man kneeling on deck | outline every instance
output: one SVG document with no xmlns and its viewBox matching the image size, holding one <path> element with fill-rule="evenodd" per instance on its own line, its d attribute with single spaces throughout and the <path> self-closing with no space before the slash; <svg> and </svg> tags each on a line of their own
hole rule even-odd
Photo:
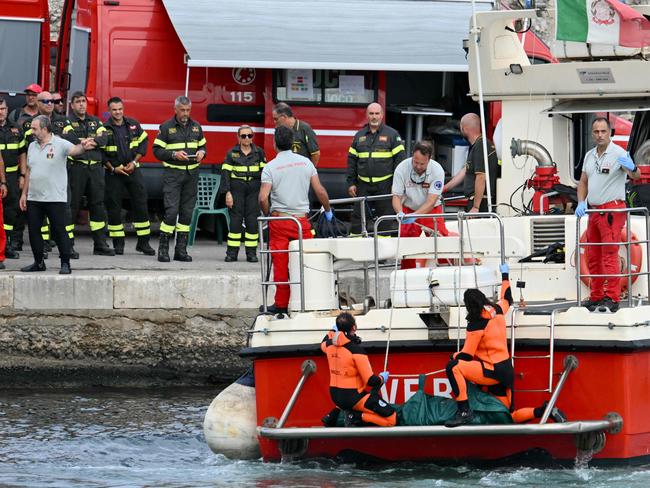
<svg viewBox="0 0 650 488">
<path fill-rule="evenodd" d="M 396 413 L 392 406 L 384 401 L 380 396 L 379 389 L 388 379 L 389 374 L 386 370 L 378 375 L 374 375 L 367 356 L 361 345 L 361 340 L 356 334 L 357 329 L 354 317 L 350 314 L 345 312 L 338 315 L 336 323 L 322 341 L 321 348 L 327 356 L 330 373 L 330 395 L 336 406 L 345 412 L 344 426 L 358 426 L 366 423 L 388 427 L 396 425 Z M 335 409 L 329 416 L 338 415 Z"/>
<path fill-rule="evenodd" d="M 455 417 L 444 424 L 448 427 L 455 427 L 473 422 L 473 415 L 467 395 L 467 381 L 486 387 L 488 392 L 497 397 L 511 412 L 514 423 L 522 423 L 541 417 L 546 405 L 535 408 L 529 407 L 512 411 L 512 391 L 514 380 L 514 371 L 507 344 L 505 315 L 513 302 L 509 279 L 509 266 L 505 263 L 500 265 L 502 280 L 500 298 L 497 304 L 492 303 L 479 289 L 467 289 L 464 294 L 464 303 L 468 312 L 466 317 L 467 321 L 466 338 L 462 350 L 454 354 L 451 361 L 447 365 L 446 371 L 458 406 L 458 410 Z M 554 406 L 550 418 L 556 422 L 566 422 L 564 414 Z"/>
</svg>

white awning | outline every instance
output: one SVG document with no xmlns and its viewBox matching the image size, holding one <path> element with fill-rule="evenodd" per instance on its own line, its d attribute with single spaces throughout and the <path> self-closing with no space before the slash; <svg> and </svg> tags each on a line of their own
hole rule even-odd
<svg viewBox="0 0 650 488">
<path fill-rule="evenodd" d="M 604 112 L 625 112 L 646 111 L 650 110 L 650 98 L 638 98 L 622 99 L 603 98 L 599 99 L 584 99 L 564 100 L 541 112 L 543 113 L 556 114 L 593 113 Z"/>
<path fill-rule="evenodd" d="M 162 0 L 172 23 L 189 57 L 188 66 L 193 67 L 235 67 L 297 69 L 395 70 L 407 71 L 467 71 L 467 63 L 461 42 L 468 37 L 472 6 L 471 2 L 464 0 L 433 1 L 427 0 L 173 0 Z M 492 2 L 477 0 L 476 11 L 491 10 Z"/>
</svg>

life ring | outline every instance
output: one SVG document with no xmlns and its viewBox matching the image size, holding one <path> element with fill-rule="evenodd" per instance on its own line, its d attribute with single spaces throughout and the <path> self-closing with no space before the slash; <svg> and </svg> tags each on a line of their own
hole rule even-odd
<svg viewBox="0 0 650 488">
<path fill-rule="evenodd" d="M 637 236 L 632 232 L 629 241 L 638 243 L 631 244 L 630 254 L 630 258 L 632 266 L 632 272 L 637 273 L 641 270 L 643 259 L 642 247 L 638 242 Z M 594 246 L 585 246 L 580 248 L 581 253 L 580 266 L 581 281 L 590 289 L 591 278 L 583 276 L 590 274 L 587 264 L 587 254 L 592 250 Z M 630 267 L 626 265 L 627 253 L 625 245 L 620 245 L 619 254 L 619 259 L 621 272 L 629 272 Z M 621 291 L 627 290 L 628 281 L 627 277 L 621 277 Z M 623 227 L 620 237 L 621 242 L 627 242 L 627 230 Z M 587 242 L 585 230 L 580 237 L 580 243 Z M 638 280 L 639 274 L 634 274 L 631 280 L 633 284 Z"/>
<path fill-rule="evenodd" d="M 441 266 L 458 266 L 458 259 L 440 258 L 438 260 L 432 259 L 423 258 L 421 259 L 415 259 L 415 268 L 423 268 Z M 479 258 L 464 258 L 464 265 L 480 265 L 481 263 Z M 455 237 L 460 235 L 456 232 L 452 231 L 448 231 L 447 237 Z"/>
</svg>

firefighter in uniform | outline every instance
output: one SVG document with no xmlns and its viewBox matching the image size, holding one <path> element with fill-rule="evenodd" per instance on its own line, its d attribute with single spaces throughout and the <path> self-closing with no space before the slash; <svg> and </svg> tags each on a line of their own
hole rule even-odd
<svg viewBox="0 0 650 488">
<path fill-rule="evenodd" d="M 2 212 L 4 221 L 2 232 L 7 239 L 5 254 L 7 258 L 16 259 L 20 257 L 13 245 L 15 241 L 15 225 L 20 213 L 19 204 L 20 195 L 26 169 L 26 142 L 21 128 L 8 120 L 8 109 L 6 101 L 0 96 L 0 158 L 4 163 L 4 171 L 0 176 L 6 175 L 6 184 L 1 190 L 7 190 Z"/>
<path fill-rule="evenodd" d="M 367 108 L 366 112 L 368 123 L 354 135 L 352 144 L 349 149 L 347 181 L 348 185 L 348 194 L 352 197 L 358 197 L 391 194 L 393 173 L 396 167 L 406 156 L 402 141 L 397 131 L 383 123 L 383 108 L 377 103 L 371 103 Z M 392 214 L 392 207 L 390 199 L 368 202 L 376 217 Z M 361 206 L 364 202 L 354 206 L 351 221 L 351 235 L 359 234 L 366 229 L 361 229 Z"/>
<path fill-rule="evenodd" d="M 108 139 L 107 144 L 104 148 L 106 174 L 105 178 L 106 186 L 105 200 L 108 216 L 108 225 L 109 235 L 112 239 L 115 253 L 121 256 L 124 252 L 125 240 L 125 233 L 121 215 L 123 190 L 127 190 L 129 194 L 134 220 L 133 224 L 138 238 L 135 250 L 151 256 L 155 255 L 155 250 L 149 245 L 150 225 L 147 202 L 147 194 L 142 174 L 139 168 L 139 161 L 146 153 L 148 142 L 148 136 L 137 120 L 124 116 L 124 108 L 123 101 L 117 97 L 113 97 L 108 102 L 110 118 L 104 125 Z"/>
<path fill-rule="evenodd" d="M 116 252 L 106 243 L 106 210 L 104 204 L 105 185 L 103 163 L 103 154 L 100 148 L 106 145 L 107 138 L 105 128 L 98 118 L 87 114 L 87 98 L 83 92 L 78 91 L 72 94 L 70 103 L 72 112 L 68 120 L 69 124 L 64 128 L 63 137 L 76 145 L 88 138 L 93 139 L 96 145 L 94 149 L 86 150 L 81 156 L 69 157 L 69 178 L 71 194 L 70 200 L 71 220 L 66 227 L 70 237 L 74 240 L 74 228 L 82 197 L 87 195 L 90 218 L 89 222 L 94 244 L 93 253 L 97 255 L 113 256 Z"/>
<path fill-rule="evenodd" d="M 226 195 L 226 204 L 230 212 L 230 227 L 228 235 L 225 262 L 237 261 L 240 246 L 242 239 L 242 224 L 245 220 L 244 244 L 246 251 L 246 258 L 248 262 L 258 262 L 256 251 L 259 237 L 257 223 L 257 219 L 260 214 L 258 199 L 262 169 L 266 163 L 265 155 L 263 149 L 255 145 L 252 141 L 254 133 L 250 126 L 244 125 L 238 129 L 238 144 L 228 151 L 225 161 L 222 166 L 223 190 Z"/>
<path fill-rule="evenodd" d="M 294 115 L 292 110 L 288 104 L 281 102 L 273 106 L 272 115 L 276 127 L 282 125 L 292 130 L 294 134 L 294 140 L 292 148 L 292 152 L 299 154 L 311 160 L 314 166 L 317 166 L 320 158 L 320 151 L 316 135 L 311 126 L 306 122 L 297 119 Z"/>
<path fill-rule="evenodd" d="M 37 101 L 38 115 L 45 115 L 51 120 L 52 133 L 58 136 L 62 136 L 63 131 L 67 124 L 67 119 L 55 111 L 54 96 L 49 92 L 43 91 L 37 95 Z M 50 233 L 49 224 L 46 217 L 41 229 L 41 233 L 44 241 L 44 258 L 47 259 L 47 254 L 51 249 Z M 24 225 L 23 219 L 20 217 L 16 231 L 16 239 L 22 249 L 22 237 Z M 26 147 L 35 140 L 31 126 L 25 131 Z M 70 258 L 78 259 L 78 253 L 73 252 Z"/>
<path fill-rule="evenodd" d="M 17 108 L 9 114 L 9 121 L 20 127 L 24 134 L 31 128 L 31 122 L 34 117 L 39 114 L 37 102 L 37 96 L 43 91 L 40 85 L 33 83 L 26 87 L 24 91 L 26 104 L 23 107 Z"/>
<path fill-rule="evenodd" d="M 162 161 L 164 167 L 163 178 L 163 191 L 164 219 L 160 226 L 160 238 L 157 258 L 161 262 L 169 262 L 169 241 L 176 229 L 176 240 L 174 260 L 190 262 L 192 258 L 187 253 L 187 248 L 191 219 L 197 196 L 199 172 L 199 167 L 206 154 L 206 141 L 200 124 L 190 118 L 191 100 L 183 95 L 175 99 L 175 116 L 160 125 L 159 132 L 153 144 L 153 151 L 156 158 Z"/>
</svg>

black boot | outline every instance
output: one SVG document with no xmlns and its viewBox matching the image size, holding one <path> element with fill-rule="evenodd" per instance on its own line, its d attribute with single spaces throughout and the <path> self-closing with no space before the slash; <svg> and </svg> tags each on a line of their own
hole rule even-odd
<svg viewBox="0 0 650 488">
<path fill-rule="evenodd" d="M 74 248 L 74 238 L 71 238 L 70 245 L 70 259 L 79 259 L 79 254 Z"/>
<path fill-rule="evenodd" d="M 188 233 L 184 232 L 177 232 L 175 250 L 173 259 L 177 261 L 187 262 L 191 262 L 192 258 L 187 253 Z"/>
<path fill-rule="evenodd" d="M 8 259 L 19 259 L 19 253 L 15 249 L 15 231 L 9 231 L 6 235 L 7 239 L 5 253 L 5 257 Z"/>
<path fill-rule="evenodd" d="M 125 239 L 124 237 L 116 237 L 118 238 L 113 238 L 113 242 L 115 254 L 118 255 L 124 255 Z"/>
<path fill-rule="evenodd" d="M 63 275 L 67 274 L 71 274 L 71 270 L 70 263 L 66 261 L 67 262 L 62 262 L 61 265 L 60 269 L 59 274 Z"/>
<path fill-rule="evenodd" d="M 136 246 L 136 251 L 141 252 L 146 255 L 151 256 L 156 254 L 155 250 L 150 246 L 149 240 L 149 236 L 139 236 Z"/>
<path fill-rule="evenodd" d="M 43 260 L 39 261 L 41 262 L 35 262 L 31 265 L 21 268 L 21 272 L 39 272 L 44 271 L 47 269 Z"/>
<path fill-rule="evenodd" d="M 333 409 L 321 419 L 321 421 L 325 427 L 336 427 L 338 423 L 339 416 L 342 410 L 337 407 Z"/>
<path fill-rule="evenodd" d="M 469 406 L 469 402 L 467 400 L 458 402 L 458 409 L 455 415 L 455 417 L 445 422 L 445 426 L 451 428 L 460 426 L 464 424 L 468 424 L 472 422 L 473 418 L 473 412 Z"/>
<path fill-rule="evenodd" d="M 107 244 L 103 229 L 101 229 L 96 231 L 92 232 L 92 235 L 94 243 L 93 254 L 95 255 L 114 256 L 116 251 Z"/>
<path fill-rule="evenodd" d="M 251 247 L 247 247 L 246 250 L 246 256 L 247 262 L 256 263 L 258 262 L 258 259 L 256 255 L 256 248 Z"/>
<path fill-rule="evenodd" d="M 238 258 L 239 247 L 229 246 L 228 245 L 226 253 L 225 262 L 235 262 L 239 259 Z"/>
<path fill-rule="evenodd" d="M 13 236 L 12 237 L 12 246 L 15 251 L 22 251 L 23 249 L 23 231 L 18 231 L 16 230 L 12 232 Z"/>
<path fill-rule="evenodd" d="M 170 235 L 164 232 L 160 232 L 158 252 L 158 262 L 170 262 L 169 251 L 169 245 Z"/>
</svg>

